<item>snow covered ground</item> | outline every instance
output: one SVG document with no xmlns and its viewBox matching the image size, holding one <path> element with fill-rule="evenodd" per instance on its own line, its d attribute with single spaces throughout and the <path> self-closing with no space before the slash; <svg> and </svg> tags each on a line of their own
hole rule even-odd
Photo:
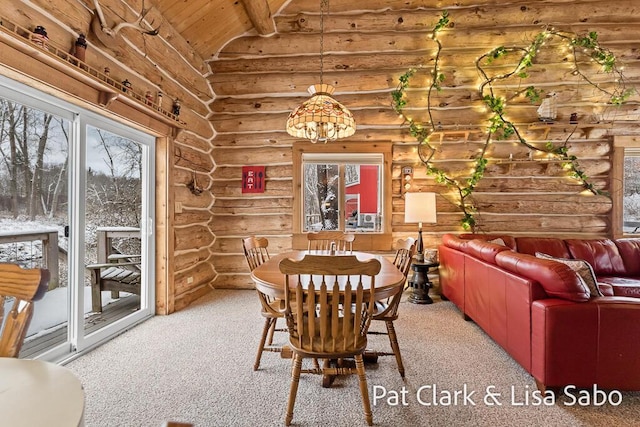
<svg viewBox="0 0 640 427">
<path fill-rule="evenodd" d="M 59 263 L 61 287 L 48 291 L 43 299 L 35 303 L 33 317 L 27 335 L 47 333 L 57 328 L 65 326 L 68 318 L 67 271 L 66 260 Z M 0 262 L 19 263 L 23 268 L 45 267 L 42 255 L 42 245 L 40 241 L 32 242 L 17 242 L 0 244 Z M 0 235 L 7 235 L 36 230 L 53 229 L 58 230 L 58 244 L 61 249 L 66 252 L 68 245 L 68 240 L 64 235 L 64 225 L 58 224 L 61 219 L 50 219 L 43 218 L 36 221 L 31 221 L 22 217 L 15 218 L 0 217 Z M 91 287 L 86 287 L 84 293 L 84 309 L 85 315 L 91 311 Z M 106 304 L 112 301 L 111 292 L 103 292 L 102 302 Z M 6 301 L 5 306 L 5 313 L 9 310 L 14 301 Z"/>
<path fill-rule="evenodd" d="M 67 288 L 57 288 L 48 292 L 42 300 L 34 302 L 34 314 L 29 328 L 27 333 L 27 337 L 37 334 L 44 334 L 66 325 L 68 317 L 68 302 Z M 85 315 L 91 312 L 91 290 L 87 287 L 84 293 L 84 311 Z M 111 297 L 111 292 L 105 291 L 102 296 L 103 305 L 114 301 Z M 11 308 L 13 301 L 7 301 L 4 308 L 6 314 Z M 120 295 L 127 296 L 126 292 Z"/>
</svg>

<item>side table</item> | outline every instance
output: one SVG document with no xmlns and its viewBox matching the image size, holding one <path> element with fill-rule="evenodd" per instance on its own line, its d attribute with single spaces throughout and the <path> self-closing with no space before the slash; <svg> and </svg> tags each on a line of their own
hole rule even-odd
<svg viewBox="0 0 640 427">
<path fill-rule="evenodd" d="M 429 289 L 433 286 L 428 277 L 428 273 L 431 268 L 439 267 L 439 262 L 429 261 L 420 262 L 414 260 L 411 265 L 412 274 L 407 284 L 412 288 L 412 293 L 408 299 L 409 302 L 417 304 L 430 304 L 434 302 L 429 295 Z"/>
</svg>

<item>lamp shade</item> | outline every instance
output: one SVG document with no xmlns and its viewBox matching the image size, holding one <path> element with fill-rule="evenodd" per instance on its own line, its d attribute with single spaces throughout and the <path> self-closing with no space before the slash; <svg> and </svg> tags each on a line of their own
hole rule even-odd
<svg viewBox="0 0 640 427">
<path fill-rule="evenodd" d="M 429 192 L 425 193 L 417 192 L 409 192 L 405 194 L 405 223 L 437 223 L 436 212 L 436 193 Z"/>
<path fill-rule="evenodd" d="M 314 143 L 320 141 L 325 142 L 354 135 L 356 128 L 355 122 L 350 111 L 340 103 L 331 97 L 334 91 L 334 87 L 327 84 L 317 84 L 309 87 L 308 91 L 313 96 L 291 112 L 287 121 L 286 130 L 292 136 L 309 139 Z"/>
</svg>

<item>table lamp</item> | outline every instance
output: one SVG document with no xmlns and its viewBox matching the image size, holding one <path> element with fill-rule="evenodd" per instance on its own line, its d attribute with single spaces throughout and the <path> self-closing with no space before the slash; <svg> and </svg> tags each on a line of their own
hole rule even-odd
<svg viewBox="0 0 640 427">
<path fill-rule="evenodd" d="M 431 192 L 427 193 L 413 192 L 407 192 L 405 195 L 405 223 L 418 223 L 418 238 L 416 246 L 416 252 L 415 259 L 419 262 L 424 262 L 423 244 L 422 235 L 422 223 L 437 223 L 436 212 L 436 202 L 435 198 L 436 194 Z"/>
</svg>

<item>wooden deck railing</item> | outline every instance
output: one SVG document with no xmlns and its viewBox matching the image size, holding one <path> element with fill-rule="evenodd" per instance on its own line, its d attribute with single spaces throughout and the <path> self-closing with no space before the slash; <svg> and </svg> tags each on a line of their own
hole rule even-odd
<svg viewBox="0 0 640 427">
<path fill-rule="evenodd" d="M 0 244 L 41 241 L 42 245 L 42 253 L 43 263 L 42 267 L 49 270 L 51 277 L 48 288 L 51 290 L 56 288 L 60 285 L 59 280 L 59 259 L 58 236 L 58 230 L 54 229 L 33 229 L 35 230 L 17 231 L 6 231 L 0 232 Z M 19 262 L 17 260 L 9 262 Z"/>
</svg>

